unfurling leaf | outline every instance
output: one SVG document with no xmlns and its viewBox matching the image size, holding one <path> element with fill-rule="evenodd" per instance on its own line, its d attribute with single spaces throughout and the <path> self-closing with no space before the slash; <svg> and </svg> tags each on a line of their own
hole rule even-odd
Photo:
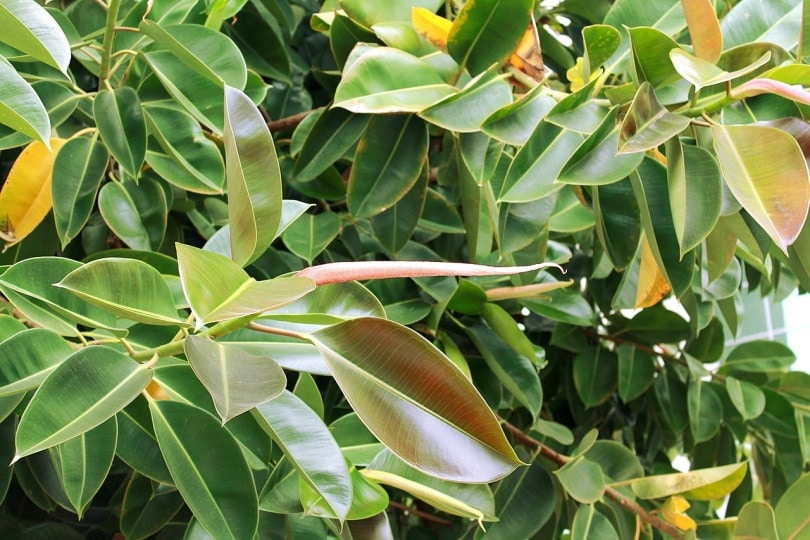
<svg viewBox="0 0 810 540">
<path fill-rule="evenodd" d="M 0 193 L 0 221 L 2 228 L 0 235 L 6 242 L 6 247 L 16 244 L 33 232 L 52 208 L 51 179 L 55 159 L 58 151 L 68 141 L 64 139 L 50 139 L 51 150 L 39 140 L 29 144 L 18 157 L 11 169 Z"/>
</svg>

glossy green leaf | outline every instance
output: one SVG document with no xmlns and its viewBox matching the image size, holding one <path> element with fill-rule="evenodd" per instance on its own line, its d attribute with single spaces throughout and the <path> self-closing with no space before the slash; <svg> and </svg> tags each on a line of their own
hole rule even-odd
<svg viewBox="0 0 810 540">
<path fill-rule="evenodd" d="M 431 123 L 452 131 L 463 133 L 478 132 L 483 122 L 493 113 L 512 102 L 512 91 L 504 75 L 499 74 L 493 69 L 482 73 L 469 82 L 461 91 L 445 98 L 419 113 L 420 117 Z"/>
<path fill-rule="evenodd" d="M 222 155 L 215 143 L 206 137 L 199 123 L 188 113 L 178 108 L 159 105 L 144 106 L 144 115 L 149 133 L 157 144 L 151 141 L 147 148 L 145 160 L 160 176 L 176 186 L 196 193 L 213 194 L 222 192 L 225 184 L 225 166 Z"/>
<path fill-rule="evenodd" d="M 690 121 L 686 116 L 671 113 L 658 102 L 652 86 L 646 82 L 641 85 L 622 122 L 619 134 L 619 154 L 624 154 L 645 151 L 655 148 L 670 139 L 675 137 L 689 125 Z"/>
<path fill-rule="evenodd" d="M 726 389 L 732 402 L 745 421 L 758 417 L 764 411 L 766 403 L 765 396 L 759 388 L 753 384 L 746 381 L 740 380 L 732 376 L 728 376 L 725 381 L 726 385 Z"/>
<path fill-rule="evenodd" d="M 121 519 L 120 523 L 121 531 L 127 538 L 138 539 L 147 538 L 161 530 L 183 506 L 183 498 L 175 488 L 154 483 L 148 478 L 139 474 L 133 474 L 126 486 L 121 507 Z"/>
<path fill-rule="evenodd" d="M 594 216 L 596 220 L 596 231 L 598 237 L 615 268 L 624 269 L 629 265 L 638 250 L 641 234 L 641 225 L 638 205 L 634 196 L 631 182 L 626 179 L 618 182 L 602 186 L 594 186 L 592 191 Z M 612 212 L 612 208 L 624 208 L 622 213 Z"/>
<path fill-rule="evenodd" d="M 411 21 L 411 8 L 418 7 L 422 7 L 431 11 L 435 12 L 442 3 L 438 0 L 394 0 L 383 5 L 377 3 L 360 0 L 344 0 L 341 5 L 351 17 L 369 28 L 376 23 L 395 21 Z"/>
<path fill-rule="evenodd" d="M 180 493 L 194 515 L 211 535 L 217 538 L 251 538 L 256 533 L 259 517 L 257 496 L 253 478 L 237 442 L 219 423 L 215 417 L 199 408 L 176 401 L 162 400 L 149 403 L 157 439 L 169 469 Z"/>
<path fill-rule="evenodd" d="M 250 355 L 235 347 L 223 345 L 209 339 L 193 335 L 186 338 L 184 348 L 189 363 L 197 376 L 210 392 L 223 423 L 240 414 L 249 410 L 258 405 L 276 397 L 285 389 L 286 377 L 281 367 L 270 358 Z"/>
<path fill-rule="evenodd" d="M 340 108 L 331 108 L 319 115 L 304 141 L 294 168 L 294 179 L 304 182 L 314 179 L 330 166 L 346 154 L 349 149 L 354 146 L 366 129 L 371 117 L 367 115 L 359 115 Z"/>
<path fill-rule="evenodd" d="M 71 57 L 70 45 L 64 33 L 52 16 L 41 6 L 33 2 L 22 0 L 5 0 L 0 6 L 0 18 L 3 22 L 4 31 L 0 40 L 8 44 L 38 60 L 66 73 Z"/>
<path fill-rule="evenodd" d="M 242 89 L 246 86 L 247 75 L 245 61 L 235 43 L 223 34 L 206 26 L 190 24 L 164 25 L 145 19 L 139 25 L 140 31 L 150 37 L 173 54 L 191 68 L 214 82 Z"/>
<path fill-rule="evenodd" d="M 655 499 L 668 497 L 674 495 L 680 495 L 688 499 L 699 500 L 711 500 L 725 496 L 736 488 L 740 483 L 745 475 L 747 468 L 747 462 L 741 462 L 712 468 L 698 469 L 687 472 L 649 476 L 635 480 L 631 484 L 633 491 L 640 499 Z"/>
<path fill-rule="evenodd" d="M 377 47 L 366 52 L 344 72 L 335 94 L 333 107 L 341 107 L 357 113 L 383 113 L 418 112 L 456 92 L 455 88 L 445 83 L 439 72 L 427 62 L 399 50 L 385 47 Z"/>
<path fill-rule="evenodd" d="M 318 505 L 307 510 L 312 514 L 344 520 L 350 511 L 352 500 L 352 484 L 346 464 L 338 446 L 322 421 L 308 406 L 290 392 L 285 391 L 276 398 L 258 406 L 253 414 L 263 428 L 282 449 L 307 486 L 319 495 Z"/>
<path fill-rule="evenodd" d="M 779 0 L 772 2 L 764 3 L 753 0 L 743 0 L 734 7 L 721 22 L 721 26 L 725 47 L 730 48 L 752 42 L 769 42 L 774 43 L 786 49 L 792 49 L 797 43 L 800 33 L 802 1 L 798 0 Z"/>
<path fill-rule="evenodd" d="M 371 217 L 371 224 L 378 241 L 391 253 L 396 253 L 404 247 L 412 236 L 422 216 L 428 191 L 429 171 L 424 165 L 415 183 L 411 188 L 397 203 L 383 211 Z"/>
<path fill-rule="evenodd" d="M 81 518 L 107 477 L 114 459 L 118 432 L 116 419 L 113 417 L 94 428 L 52 448 L 51 453 L 67 497 L 76 513 Z"/>
<path fill-rule="evenodd" d="M 640 396 L 652 385 L 655 374 L 655 359 L 649 354 L 630 345 L 622 345 L 616 348 L 618 359 L 618 393 L 621 399 L 626 403 Z"/>
<path fill-rule="evenodd" d="M 464 374 L 443 355 L 413 331 L 382 319 L 359 318 L 325 328 L 312 334 L 311 339 L 321 352 L 333 375 L 357 414 L 375 435 L 398 456 L 417 469 L 437 477 L 455 481 L 486 482 L 506 475 L 520 463 L 506 439 L 492 412 Z M 412 444 L 428 433 L 437 444 L 429 446 Z"/>
<path fill-rule="evenodd" d="M 212 81 L 186 65 L 171 53 L 167 51 L 152 51 L 145 53 L 141 53 L 148 64 L 168 93 L 201 123 L 217 134 L 222 134 L 224 127 L 224 106 L 222 86 Z"/>
<path fill-rule="evenodd" d="M 583 139 L 580 134 L 546 122 L 541 122 L 529 138 L 525 145 L 519 149 L 508 170 L 499 195 L 499 200 L 507 202 L 526 202 L 542 198 L 555 192 L 561 187 L 555 182 L 567 160 L 582 143 Z"/>
<path fill-rule="evenodd" d="M 137 94 L 131 87 L 122 87 L 113 91 L 103 90 L 96 97 L 93 103 L 93 112 L 101 138 L 115 159 L 129 176 L 137 178 L 144 162 L 146 150 L 146 127 L 140 102 Z"/>
<path fill-rule="evenodd" d="M 168 213 L 168 208 L 165 192 L 156 181 L 150 178 L 142 178 L 138 184 L 130 181 L 124 182 L 109 182 L 103 185 L 98 195 L 98 206 L 105 222 L 114 233 L 131 248 L 147 251 L 155 250 L 161 245 L 165 232 Z"/>
<path fill-rule="evenodd" d="M 654 88 L 663 88 L 674 83 L 679 80 L 680 76 L 674 67 L 670 58 L 670 52 L 680 47 L 669 35 L 657 29 L 648 27 L 634 27 L 627 30 L 630 38 L 635 72 L 640 81 L 649 83 Z"/>
<path fill-rule="evenodd" d="M 67 141 L 56 156 L 53 169 L 51 186 L 55 224 L 63 248 L 82 231 L 93 209 L 98 191 L 109 161 L 109 154 L 105 146 L 95 138 L 79 137 Z"/>
<path fill-rule="evenodd" d="M 51 125 L 46 109 L 39 97 L 30 85 L 19 75 L 11 64 L 4 58 L 0 57 L 0 76 L 4 83 L 0 89 L 0 123 L 31 138 L 47 144 L 51 136 Z"/>
<path fill-rule="evenodd" d="M 604 119 L 597 129 L 589 135 L 579 148 L 571 155 L 563 166 L 557 181 L 564 183 L 595 185 L 609 184 L 620 180 L 627 176 L 638 167 L 643 158 L 643 154 L 638 153 L 630 154 L 616 154 L 619 146 L 620 126 L 616 120 L 618 109 L 613 109 Z"/>
<path fill-rule="evenodd" d="M 304 214 L 289 226 L 282 235 L 282 240 L 290 251 L 304 259 L 310 264 L 338 235 L 341 229 L 341 223 L 340 216 L 333 212 L 324 212 L 316 215 Z"/>
<path fill-rule="evenodd" d="M 810 523 L 807 518 L 806 512 L 802 509 L 810 494 L 810 478 L 806 473 L 786 490 L 775 509 L 775 519 L 779 538 L 801 538 L 810 532 Z"/>
<path fill-rule="evenodd" d="M 798 237 L 806 218 L 810 204 L 810 179 L 802 152 L 794 138 L 782 130 L 763 126 L 725 126 L 713 125 L 711 129 L 720 166 L 728 186 L 735 197 L 784 252 Z"/>
<path fill-rule="evenodd" d="M 796 354 L 784 344 L 776 341 L 760 340 L 755 340 L 738 345 L 731 350 L 726 358 L 722 367 L 722 372 L 733 372 L 737 371 L 750 372 L 758 372 L 781 371 L 788 369 L 796 360 Z"/>
<path fill-rule="evenodd" d="M 616 354 L 601 347 L 589 347 L 574 359 L 573 368 L 574 385 L 580 398 L 587 407 L 593 407 L 607 400 L 615 390 L 618 378 L 618 363 Z"/>
<path fill-rule="evenodd" d="M 554 472 L 555 475 L 569 495 L 580 503 L 591 504 L 602 498 L 606 485 L 606 479 L 599 465 L 581 456 L 569 462 Z"/>
<path fill-rule="evenodd" d="M 307 278 L 293 277 L 286 277 L 258 282 L 252 278 L 238 265 L 224 256 L 189 246 L 176 244 L 180 274 L 184 293 L 193 312 L 198 319 L 198 325 L 257 314 L 275 309 L 304 295 L 314 288 L 313 282 Z"/>
<path fill-rule="evenodd" d="M 353 466 L 350 470 L 350 474 L 352 482 L 352 493 L 353 495 L 352 506 L 347 517 L 351 526 L 352 521 L 368 519 L 385 512 L 389 504 L 389 494 L 378 484 L 368 479 L 355 468 Z"/>
<path fill-rule="evenodd" d="M 43 381 L 23 413 L 17 432 L 15 460 L 61 443 L 90 430 L 109 419 L 135 398 L 146 387 L 152 376 L 152 371 L 121 353 L 106 347 L 94 346 L 79 350 L 63 362 Z"/>
<path fill-rule="evenodd" d="M 383 450 L 362 472 L 363 476 L 380 483 L 404 490 L 419 499 L 430 504 L 439 510 L 455 515 L 472 519 L 494 521 L 495 503 L 494 498 L 489 486 L 482 484 L 461 484 L 435 478 L 409 466 L 388 450 Z"/>
<path fill-rule="evenodd" d="M 481 125 L 481 130 L 489 136 L 508 144 L 522 146 L 528 142 L 530 136 L 544 116 L 549 112 L 556 103 L 551 97 L 543 94 L 543 86 L 539 85 L 518 100 L 502 107 L 488 116 Z"/>
<path fill-rule="evenodd" d="M 72 354 L 73 350 L 66 341 L 56 334 L 43 328 L 31 328 L 15 334 L 0 343 L 0 396 L 8 396 L 20 393 L 35 388 L 61 363 Z"/>
<path fill-rule="evenodd" d="M 120 317 L 149 324 L 186 326 L 185 321 L 178 316 L 170 289 L 158 271 L 146 263 L 135 259 L 105 258 L 91 262 L 72 271 L 56 285 L 68 290 L 90 303 L 100 307 Z"/>
<path fill-rule="evenodd" d="M 466 2 L 459 12 L 450 29 L 447 39 L 447 51 L 458 63 L 461 69 L 467 68 L 471 74 L 475 75 L 484 71 L 494 64 L 503 64 L 515 50 L 531 21 L 533 2 L 529 0 L 517 0 L 510 2 L 499 0 L 476 0 Z"/>
<path fill-rule="evenodd" d="M 348 207 L 354 217 L 361 218 L 373 216 L 395 204 L 414 185 L 423 169 L 428 149 L 428 133 L 426 125 L 419 118 L 409 115 L 379 115 L 372 119 L 359 143 L 349 179 L 347 198 Z"/>
<path fill-rule="evenodd" d="M 12 336 L 27 329 L 25 325 L 17 319 L 9 315 L 4 314 L 0 314 L 0 343 Z"/>
<path fill-rule="evenodd" d="M 586 540 L 592 538 L 598 538 L 608 540 L 619 539 L 617 532 L 610 520 L 592 504 L 588 504 L 579 506 L 574 516 L 571 531 L 571 540 Z"/>
<path fill-rule="evenodd" d="M 534 419 L 538 415 L 543 403 L 543 391 L 537 371 L 530 358 L 523 356 L 510 347 L 493 331 L 482 326 L 465 326 L 464 330 L 483 357 L 488 367 L 509 392 L 523 405 L 527 408 Z"/>
<path fill-rule="evenodd" d="M 682 256 L 700 244 L 711 232 L 717 223 L 721 209 L 721 185 L 722 179 L 718 165 L 713 156 L 706 150 L 697 146 L 683 145 L 678 139 L 674 138 L 667 142 L 667 176 L 672 213 L 672 217 Z"/>
<path fill-rule="evenodd" d="M 768 503 L 760 501 L 750 501 L 741 509 L 734 531 L 734 539 L 776 540 L 779 538 L 775 518 L 774 510 Z"/>
<path fill-rule="evenodd" d="M 718 432 L 723 416 L 722 402 L 710 385 L 699 380 L 690 382 L 687 394 L 687 402 L 691 432 L 696 442 L 702 442 L 710 439 Z"/>
<path fill-rule="evenodd" d="M 121 460 L 135 471 L 161 484 L 173 485 L 173 481 L 157 442 L 146 398 L 138 397 L 117 414 L 118 432 L 118 444 L 115 452 Z"/>
<path fill-rule="evenodd" d="M 291 59 L 284 43 L 285 35 L 279 24 L 279 19 L 264 15 L 256 4 L 247 1 L 237 17 L 223 27 L 223 31 L 233 40 L 239 48 L 249 69 L 273 80 L 275 86 L 280 83 L 289 82 L 291 78 Z M 262 2 L 262 6 L 272 11 L 276 5 Z M 277 4 L 282 9 L 286 4 Z"/>
<path fill-rule="evenodd" d="M 534 299 L 528 298 L 520 299 L 520 303 L 538 315 L 554 320 L 578 326 L 590 326 L 593 322 L 594 313 L 591 307 L 580 294 L 567 288 L 546 291 L 540 298 Z M 555 280 L 542 277 L 539 281 L 543 283 L 551 283 Z"/>
<path fill-rule="evenodd" d="M 49 315 L 95 328 L 117 329 L 116 318 L 107 312 L 89 304 L 68 291 L 53 286 L 73 270 L 80 267 L 81 263 L 68 259 L 53 257 L 40 257 L 21 261 L 10 268 L 0 276 L 0 285 L 29 299 L 37 308 L 53 312 Z M 127 332 L 119 330 L 115 333 L 124 334 Z"/>
<path fill-rule="evenodd" d="M 79 332 L 74 321 L 60 313 L 55 313 L 51 310 L 46 302 L 40 301 L 24 295 L 6 286 L 0 284 L 0 290 L 3 294 L 15 308 L 29 320 L 42 327 L 63 336 L 70 336 L 75 337 L 79 335 Z"/>
<path fill-rule="evenodd" d="M 253 261 L 265 251 L 273 241 L 280 222 L 282 208 L 281 175 L 272 137 L 260 113 L 251 100 L 239 90 L 225 85 L 225 127 L 224 131 L 231 246 L 233 260 L 243 266 Z"/>
<path fill-rule="evenodd" d="M 712 63 L 692 55 L 679 48 L 670 51 L 670 58 L 674 67 L 682 77 L 694 85 L 696 90 L 709 86 L 733 80 L 754 71 L 769 61 L 772 53 L 767 52 L 754 62 L 740 69 L 730 72 L 723 70 Z"/>
</svg>

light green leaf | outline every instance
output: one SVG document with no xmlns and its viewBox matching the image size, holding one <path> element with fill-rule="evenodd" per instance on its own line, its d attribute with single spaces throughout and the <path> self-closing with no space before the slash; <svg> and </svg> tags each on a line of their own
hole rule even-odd
<svg viewBox="0 0 810 540">
<path fill-rule="evenodd" d="M 634 493 L 642 499 L 656 499 L 668 497 L 674 495 L 680 495 L 688 499 L 699 500 L 711 500 L 723 497 L 735 489 L 742 481 L 747 469 L 747 462 L 741 462 L 712 468 L 700 469 L 682 473 L 677 473 L 649 476 L 632 481 L 631 485 Z"/>
<path fill-rule="evenodd" d="M 127 174 L 133 178 L 138 178 L 146 154 L 146 126 L 139 98 L 134 89 L 124 86 L 113 91 L 103 90 L 97 94 L 93 103 L 93 114 L 102 140 L 113 156 Z"/>
<path fill-rule="evenodd" d="M 352 499 L 352 484 L 346 464 L 338 446 L 322 421 L 311 409 L 292 393 L 285 391 L 276 398 L 258 406 L 253 413 L 260 425 L 281 448 L 307 486 L 319 494 L 321 499 L 318 504 L 309 511 L 318 515 L 344 520 L 350 510 Z"/>
<path fill-rule="evenodd" d="M 631 42 L 633 63 L 637 76 L 641 81 L 649 83 L 654 88 L 664 88 L 677 82 L 682 79 L 675 69 L 670 58 L 670 52 L 674 49 L 678 49 L 680 45 L 668 35 L 654 28 L 641 26 L 627 29 Z"/>
<path fill-rule="evenodd" d="M 804 224 L 810 205 L 810 181 L 804 156 L 796 140 L 783 130 L 764 126 L 727 126 L 713 125 L 711 129 L 718 158 L 726 183 L 735 197 L 783 251 L 796 240 Z"/>
<path fill-rule="evenodd" d="M 199 521 L 214 538 L 251 539 L 257 531 L 259 517 L 257 495 L 252 475 L 238 444 L 227 430 L 221 426 L 214 416 L 199 408 L 180 402 L 166 400 L 158 401 L 150 400 L 149 404 L 155 431 L 160 448 L 177 487 L 186 503 Z"/>
<path fill-rule="evenodd" d="M 416 182 L 425 165 L 428 149 L 428 132 L 426 124 L 417 117 L 410 115 L 377 115 L 372 119 L 359 143 L 349 178 L 347 201 L 349 210 L 355 218 L 365 218 L 373 216 L 390 207 L 403 197 Z"/>
<path fill-rule="evenodd" d="M 731 350 L 721 368 L 721 373 L 727 373 L 737 371 L 754 372 L 786 371 L 796 360 L 796 355 L 790 348 L 781 342 L 764 340 L 755 340 L 738 345 Z"/>
<path fill-rule="evenodd" d="M 63 362 L 43 381 L 23 413 L 17 432 L 15 460 L 61 443 L 90 430 L 107 420 L 121 410 L 141 392 L 152 378 L 152 371 L 121 353 L 103 346 L 94 346 L 79 350 Z"/>
<path fill-rule="evenodd" d="M 49 117 L 44 105 L 32 87 L 19 75 L 11 64 L 4 58 L 0 56 L 0 79 L 4 80 L 0 88 L 0 123 L 5 125 L 33 139 L 49 144 L 51 133 L 51 126 Z"/>
<path fill-rule="evenodd" d="M 236 347 L 223 345 L 207 338 L 191 335 L 186 338 L 184 345 L 185 354 L 194 372 L 210 393 L 223 424 L 232 418 L 278 396 L 285 389 L 286 377 L 280 366 L 269 357 L 259 357 L 248 354 Z"/>
<path fill-rule="evenodd" d="M 333 107 L 341 107 L 357 113 L 381 113 L 418 112 L 456 92 L 455 88 L 445 83 L 439 72 L 427 62 L 399 50 L 385 47 L 377 47 L 366 52 L 344 72 L 335 94 Z"/>
<path fill-rule="evenodd" d="M 53 370 L 73 353 L 72 348 L 63 338 L 49 330 L 42 328 L 34 328 L 18 332 L 0 343 L 0 396 L 8 396 L 21 393 L 37 387 Z"/>
<path fill-rule="evenodd" d="M 144 18 L 139 25 L 140 31 L 150 37 L 173 54 L 188 66 L 207 78 L 218 84 L 231 86 L 241 90 L 245 87 L 247 76 L 245 61 L 234 41 L 218 31 L 201 25 L 191 24 L 182 24 L 162 25 Z"/>
<path fill-rule="evenodd" d="M 606 485 L 606 479 L 599 465 L 581 455 L 554 472 L 556 476 L 568 494 L 577 501 L 584 504 L 591 504 L 602 498 Z"/>
<path fill-rule="evenodd" d="M 755 385 L 746 381 L 743 381 L 731 376 L 727 376 L 725 382 L 729 397 L 735 407 L 740 413 L 744 420 L 748 420 L 756 418 L 765 410 L 766 400 L 764 393 Z"/>
<path fill-rule="evenodd" d="M 355 411 L 376 437 L 410 465 L 433 476 L 455 481 L 488 482 L 506 475 L 520 463 L 506 439 L 494 415 L 468 379 L 453 363 L 415 332 L 385 320 L 373 318 L 359 318 L 328 327 L 313 333 L 310 338 L 320 351 L 335 378 Z M 435 443 L 430 445 L 413 445 L 412 441 L 428 437 Z M 417 380 L 424 383 L 414 385 Z"/>
<path fill-rule="evenodd" d="M 316 215 L 304 214 L 289 226 L 282 234 L 282 241 L 291 252 L 306 260 L 309 264 L 339 235 L 341 228 L 340 216 L 334 212 L 324 212 Z"/>
<path fill-rule="evenodd" d="M 529 25 L 534 4 L 533 0 L 473 0 L 465 3 L 451 26 L 447 39 L 447 51 L 458 63 L 461 69 L 468 69 L 471 74 L 476 75 L 486 70 L 494 64 L 503 64 L 515 50 Z"/>
<path fill-rule="evenodd" d="M 640 86 L 632 103 L 621 124 L 619 135 L 619 154 L 635 153 L 652 149 L 675 137 L 689 125 L 690 121 L 686 116 L 671 113 L 658 102 L 652 86 L 645 81 Z"/>
<path fill-rule="evenodd" d="M 95 138 L 79 137 L 67 141 L 56 156 L 53 169 L 51 187 L 55 225 L 63 248 L 82 231 L 93 209 L 98 191 L 109 161 L 109 154 L 106 147 Z"/>
<path fill-rule="evenodd" d="M 87 301 L 120 317 L 149 324 L 188 326 L 178 315 L 170 289 L 158 271 L 146 263 L 135 259 L 111 258 L 104 258 L 86 264 L 69 273 L 56 286 L 66 289 Z"/>
<path fill-rule="evenodd" d="M 393 0 L 382 4 L 360 0 L 341 0 L 341 7 L 346 10 L 349 16 L 369 28 L 378 23 L 397 21 L 411 21 L 411 9 L 418 6 L 435 12 L 441 4 L 441 0 Z"/>
<path fill-rule="evenodd" d="M 556 103 L 552 97 L 543 94 L 543 86 L 539 85 L 518 100 L 495 111 L 481 124 L 481 130 L 489 136 L 505 143 L 520 146 L 526 144 L 531 134 L 540 122 Z"/>
<path fill-rule="evenodd" d="M 467 133 L 480 131 L 483 123 L 492 113 L 512 103 L 512 91 L 506 79 L 506 75 L 500 74 L 493 68 L 482 73 L 469 82 L 460 92 L 449 96 L 419 113 L 419 116 L 431 123 L 455 132 Z"/>
<path fill-rule="evenodd" d="M 71 58 L 70 44 L 61 28 L 49 13 L 41 6 L 35 2 L 28 0 L 4 0 L 0 5 L 0 20 L 4 29 L 1 35 L 0 40 L 40 61 L 45 63 L 65 73 Z"/>
<path fill-rule="evenodd" d="M 146 251 L 157 250 L 161 245 L 166 228 L 168 208 L 165 192 L 156 180 L 149 178 L 142 178 L 138 184 L 132 181 L 120 182 L 109 182 L 103 185 L 98 195 L 98 207 L 105 222 L 114 233 L 131 248 Z"/>
<path fill-rule="evenodd" d="M 615 353 L 601 347 L 590 347 L 574 358 L 573 371 L 574 384 L 579 395 L 586 407 L 593 407 L 607 400 L 615 390 L 618 378 L 618 363 Z"/>
<path fill-rule="evenodd" d="M 745 504 L 740 512 L 734 531 L 734 540 L 750 539 L 755 540 L 778 540 L 777 527 L 773 508 L 767 502 L 757 501 L 751 501 Z"/>
<path fill-rule="evenodd" d="M 198 327 L 206 323 L 259 314 L 279 307 L 301 297 L 314 289 L 314 283 L 307 278 L 295 277 L 284 277 L 258 282 L 252 278 L 238 265 L 224 256 L 181 244 L 176 245 L 181 280 L 184 293 L 193 312 L 198 319 Z"/>
<path fill-rule="evenodd" d="M 716 66 L 715 64 L 694 56 L 679 48 L 675 48 L 670 51 L 669 55 L 674 67 L 682 77 L 694 85 L 696 91 L 708 86 L 733 80 L 754 71 L 771 60 L 771 53 L 767 52 L 754 62 L 740 69 L 730 72 L 724 70 Z"/>
<path fill-rule="evenodd" d="M 250 99 L 239 90 L 225 85 L 225 127 L 224 131 L 231 246 L 233 260 L 243 266 L 253 261 L 265 251 L 273 241 L 280 222 L 282 209 L 281 174 L 272 137 L 259 111 Z"/>
<path fill-rule="evenodd" d="M 804 538 L 810 531 L 810 521 L 805 510 L 807 502 L 810 498 L 810 475 L 804 474 L 784 492 L 775 509 L 775 519 L 779 538 Z"/>
<path fill-rule="evenodd" d="M 77 515 L 81 518 L 107 477 L 114 459 L 118 433 L 117 423 L 114 416 L 106 421 L 85 433 L 72 438 L 52 448 L 51 454 L 63 485 L 66 495 Z"/>
</svg>

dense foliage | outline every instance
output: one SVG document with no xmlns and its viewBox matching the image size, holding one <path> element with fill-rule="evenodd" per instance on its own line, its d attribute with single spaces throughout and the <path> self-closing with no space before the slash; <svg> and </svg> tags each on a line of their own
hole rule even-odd
<svg viewBox="0 0 810 540">
<path fill-rule="evenodd" d="M 537 3 L 533 0 L 155 0 L 0 0 L 0 220 L 6 248 L 0 258 L 0 462 L 3 536 L 23 538 L 284 538 L 808 538 L 810 497 L 810 374 L 790 370 L 797 356 L 781 342 L 761 340 L 730 346 L 741 327 L 743 295 L 780 298 L 810 287 L 809 111 L 810 4 L 796 0 L 568 0 Z"/>
</svg>

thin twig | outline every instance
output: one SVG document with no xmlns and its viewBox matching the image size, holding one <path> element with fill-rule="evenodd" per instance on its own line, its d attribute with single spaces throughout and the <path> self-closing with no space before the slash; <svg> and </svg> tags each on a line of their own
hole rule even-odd
<svg viewBox="0 0 810 540">
<path fill-rule="evenodd" d="M 324 107 L 314 109 L 305 111 L 277 120 L 268 122 L 267 125 L 268 129 L 273 133 L 296 127 L 306 118 L 311 114 L 324 108 Z"/>
<path fill-rule="evenodd" d="M 389 507 L 394 508 L 413 515 L 425 520 L 446 526 L 452 526 L 455 524 L 450 521 L 421 510 L 417 509 L 395 501 L 389 501 Z"/>
<path fill-rule="evenodd" d="M 679 529 L 674 525 L 651 513 L 634 501 L 626 497 L 614 488 L 606 485 L 604 495 L 615 502 L 638 516 L 648 524 L 673 538 L 680 539 L 682 535 Z M 508 422 L 503 421 L 504 428 L 511 433 L 520 444 L 535 449 L 539 449 L 541 455 L 560 466 L 567 464 L 571 459 L 559 453 L 526 434 L 521 430 Z"/>
</svg>

